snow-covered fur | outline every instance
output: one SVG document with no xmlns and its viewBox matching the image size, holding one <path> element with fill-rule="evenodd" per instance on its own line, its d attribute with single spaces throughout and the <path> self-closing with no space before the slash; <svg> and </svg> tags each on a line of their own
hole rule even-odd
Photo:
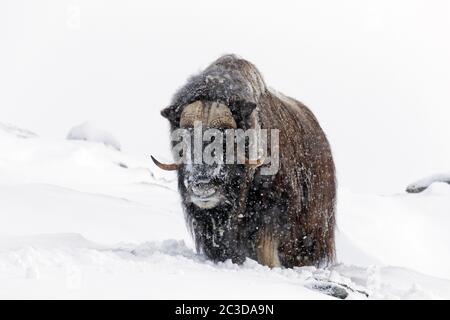
<svg viewBox="0 0 450 320">
<path fill-rule="evenodd" d="M 269 266 L 282 266 L 289 267 L 309 265 L 323 266 L 334 261 L 335 253 L 334 233 L 335 223 L 335 202 L 336 194 L 335 169 L 329 144 L 325 135 L 313 114 L 302 103 L 267 89 L 260 73 L 252 63 L 232 55 L 226 55 L 215 61 L 201 73 L 192 77 L 173 97 L 172 104 L 160 113 L 170 121 L 172 130 L 178 128 L 182 110 L 188 104 L 198 100 L 220 102 L 229 106 L 239 128 L 246 129 L 257 125 L 267 129 L 279 129 L 280 169 L 276 175 L 260 175 L 261 166 L 255 170 L 242 165 L 228 165 L 222 183 L 227 198 L 214 208 L 202 209 L 189 202 L 184 181 L 189 173 L 183 165 L 178 171 L 178 184 L 188 224 L 192 231 L 198 250 L 214 261 L 232 260 L 240 264 L 247 257 Z"/>
<path fill-rule="evenodd" d="M 211 101 L 217 101 L 229 106 L 243 126 L 247 125 L 244 120 L 257 105 L 262 96 L 267 89 L 260 73 L 250 62 L 240 59 L 233 55 L 227 55 L 220 58 L 213 63 L 202 72 L 196 75 L 190 77 L 186 84 L 177 91 L 172 100 L 170 107 L 166 108 L 162 111 L 162 115 L 170 120 L 175 127 L 177 126 L 183 109 L 188 104 L 198 100 Z"/>
</svg>

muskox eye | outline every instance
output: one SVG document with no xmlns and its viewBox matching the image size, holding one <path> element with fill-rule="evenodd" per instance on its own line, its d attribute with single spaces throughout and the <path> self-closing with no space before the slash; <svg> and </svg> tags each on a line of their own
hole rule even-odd
<svg viewBox="0 0 450 320">
<path fill-rule="evenodd" d="M 182 158 L 183 156 L 183 150 L 180 150 L 179 153 L 179 158 Z"/>
</svg>

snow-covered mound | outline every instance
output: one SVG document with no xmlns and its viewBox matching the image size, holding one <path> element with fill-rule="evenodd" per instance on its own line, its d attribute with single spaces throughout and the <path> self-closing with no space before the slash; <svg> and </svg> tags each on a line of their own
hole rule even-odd
<svg viewBox="0 0 450 320">
<path fill-rule="evenodd" d="M 57 140 L 40 138 L 32 139 L 19 139 L 14 135 L 0 135 L 0 142 L 2 149 L 0 156 L 0 183 L 5 182 L 17 184 L 45 184 L 85 192 L 98 193 L 123 197 L 125 191 L 133 198 L 138 198 L 141 193 L 147 196 L 139 198 L 145 201 L 151 201 L 153 192 L 148 192 L 148 188 L 152 188 L 156 185 L 161 185 L 172 190 L 176 188 L 174 182 L 174 174 L 159 170 L 149 158 L 132 157 L 101 144 L 75 140 Z"/>
<path fill-rule="evenodd" d="M 421 272 L 450 279 L 450 234 L 447 229 L 450 224 L 450 194 L 442 193 L 433 187 L 425 193 L 415 194 L 404 193 L 395 195 L 358 194 L 344 189 L 340 190 L 338 200 L 338 255 L 343 262 L 367 266 L 371 264 L 392 265 L 415 269 Z M 347 250 L 350 245 L 355 246 L 358 250 Z"/>
<path fill-rule="evenodd" d="M 110 146 L 119 151 L 121 150 L 120 144 L 116 138 L 110 133 L 102 129 L 97 128 L 90 123 L 86 122 L 72 128 L 69 132 L 67 136 L 67 140 L 82 140 L 95 142 L 102 143 L 108 146 Z"/>
<path fill-rule="evenodd" d="M 450 195 L 433 187 L 421 194 L 378 195 L 356 194 L 344 189 L 339 191 L 337 245 L 339 264 L 326 270 L 309 267 L 289 269 L 270 269 L 250 260 L 241 266 L 228 262 L 216 264 L 195 253 L 191 239 L 185 226 L 173 173 L 161 172 L 150 161 L 125 154 L 103 145 L 70 140 L 24 139 L 9 134 L 0 136 L 1 151 L 0 156 L 0 290 L 0 298 L 245 298 L 328 299 L 338 297 L 352 299 L 450 298 L 450 272 L 450 237 L 446 230 L 450 222 Z"/>
</svg>

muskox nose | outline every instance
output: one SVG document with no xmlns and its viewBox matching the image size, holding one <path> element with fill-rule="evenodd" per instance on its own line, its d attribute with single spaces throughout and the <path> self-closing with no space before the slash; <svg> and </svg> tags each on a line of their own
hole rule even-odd
<svg viewBox="0 0 450 320">
<path fill-rule="evenodd" d="M 204 197 L 204 198 L 213 196 L 214 195 L 216 191 L 212 186 L 208 185 L 194 185 L 196 186 L 192 186 L 192 192 L 196 195 L 200 197 Z"/>
<path fill-rule="evenodd" d="M 216 191 L 213 184 L 212 184 L 210 179 L 200 179 L 202 180 L 198 180 L 194 183 L 191 186 L 192 193 L 198 196 L 203 198 L 206 197 L 210 197 L 215 194 Z"/>
<path fill-rule="evenodd" d="M 191 184 L 194 185 L 208 184 L 212 182 L 213 173 L 206 170 L 204 170 L 206 169 L 202 167 L 200 168 L 194 168 L 193 172 L 189 178 Z"/>
<path fill-rule="evenodd" d="M 212 193 L 211 189 L 215 189 L 218 184 L 218 180 L 217 173 L 212 170 L 208 167 L 204 166 L 194 166 L 189 170 L 187 170 L 187 175 L 184 181 L 186 188 L 191 190 L 194 194 L 203 196 Z"/>
<path fill-rule="evenodd" d="M 206 185 L 211 183 L 211 179 L 206 177 L 197 177 L 199 178 L 195 178 L 193 182 L 192 180 L 192 184 L 195 185 L 201 186 L 202 185 Z"/>
</svg>

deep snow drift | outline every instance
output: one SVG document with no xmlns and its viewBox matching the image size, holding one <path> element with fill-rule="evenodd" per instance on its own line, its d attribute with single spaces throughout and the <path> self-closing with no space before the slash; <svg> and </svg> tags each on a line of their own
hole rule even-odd
<svg viewBox="0 0 450 320">
<path fill-rule="evenodd" d="M 450 186 L 435 184 L 420 194 L 371 195 L 359 194 L 343 189 L 339 192 L 337 245 L 339 264 L 327 270 L 310 267 L 290 269 L 270 269 L 249 260 L 241 267 L 228 262 L 215 264 L 196 254 L 186 229 L 173 174 L 159 171 L 148 159 L 141 159 L 119 152 L 100 143 L 83 141 L 42 139 L 27 131 L 12 126 L 0 125 L 0 132 L 0 282 L 0 298 L 250 298 L 331 299 L 327 284 L 336 284 L 347 292 L 349 299 L 450 298 L 450 267 L 450 236 L 445 228 L 450 224 Z"/>
</svg>

